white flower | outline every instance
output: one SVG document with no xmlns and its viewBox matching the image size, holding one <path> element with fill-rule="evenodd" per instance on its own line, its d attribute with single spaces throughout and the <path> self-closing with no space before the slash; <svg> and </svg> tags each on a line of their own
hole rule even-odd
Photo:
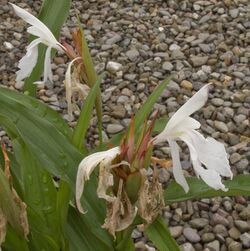
<svg viewBox="0 0 250 251">
<path fill-rule="evenodd" d="M 43 82 L 45 82 L 49 79 L 52 83 L 52 73 L 50 60 L 51 54 L 51 49 L 54 48 L 61 51 L 64 47 L 58 42 L 52 33 L 45 24 L 44 24 L 30 13 L 19 7 L 14 4 L 10 3 L 14 9 L 15 12 L 18 16 L 31 25 L 26 31 L 31 34 L 38 37 L 30 43 L 26 49 L 27 51 L 26 55 L 21 59 L 18 65 L 19 69 L 20 69 L 17 73 L 16 81 L 19 82 L 28 77 L 31 73 L 36 64 L 38 57 L 38 46 L 40 42 L 48 46 L 45 56 L 44 67 L 44 77 Z"/>
<path fill-rule="evenodd" d="M 100 165 L 100 170 L 104 171 L 103 170 L 104 167 L 107 173 L 109 168 L 112 168 L 111 164 L 118 154 L 120 154 L 120 147 L 116 147 L 109 150 L 100 152 L 97 152 L 88 156 L 83 159 L 79 165 L 77 174 L 76 183 L 76 203 L 77 207 L 80 212 L 84 213 L 80 200 L 83 192 L 85 180 L 89 180 L 91 174 L 94 170 L 96 166 Z M 104 198 L 103 188 L 102 190 L 99 185 L 98 191 L 99 190 L 100 192 L 100 196 L 98 196 Z M 110 176 L 109 180 L 107 185 L 112 186 L 113 184 L 113 178 Z"/>
<path fill-rule="evenodd" d="M 154 144 L 160 143 L 166 141 L 169 143 L 173 162 L 173 172 L 176 182 L 181 185 L 186 192 L 188 192 L 189 188 L 183 173 L 181 166 L 179 154 L 179 147 L 176 141 L 181 140 L 185 142 L 189 149 L 194 170 L 197 176 L 202 178 L 208 185 L 216 190 L 220 189 L 227 192 L 227 190 L 221 181 L 221 176 L 233 178 L 226 152 L 223 144 L 211 138 L 205 139 L 196 129 L 200 128 L 200 123 L 189 116 L 198 110 L 204 105 L 208 98 L 209 84 L 206 85 L 192 97 L 172 116 L 164 130 L 157 136 L 153 140 Z"/>
</svg>

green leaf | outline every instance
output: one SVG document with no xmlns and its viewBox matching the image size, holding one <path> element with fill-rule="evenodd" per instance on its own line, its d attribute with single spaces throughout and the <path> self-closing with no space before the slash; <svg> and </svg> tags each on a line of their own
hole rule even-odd
<svg viewBox="0 0 250 251">
<path fill-rule="evenodd" d="M 6 238 L 5 241 L 2 246 L 4 251 L 12 251 L 17 250 L 28 251 L 32 249 L 29 249 L 27 240 L 23 237 L 17 234 L 13 228 L 9 225 L 8 225 Z"/>
<path fill-rule="evenodd" d="M 91 89 L 84 103 L 84 105 L 81 111 L 80 116 L 75 129 L 74 132 L 72 140 L 73 144 L 79 149 L 83 149 L 83 141 L 85 138 L 86 133 L 89 126 L 90 121 L 92 113 L 92 112 L 96 98 L 103 76 L 102 74 L 101 76 L 99 76 L 96 83 Z M 86 148 L 85 151 L 86 153 Z"/>
<path fill-rule="evenodd" d="M 169 78 L 165 79 L 162 83 L 157 86 L 153 92 L 147 99 L 135 116 L 135 132 L 137 132 L 140 128 L 143 123 L 152 110 L 154 105 L 157 101 L 159 97 L 165 89 L 170 80 L 170 76 Z"/>
<path fill-rule="evenodd" d="M 190 188 L 188 193 L 184 192 L 183 188 L 174 181 L 167 187 L 164 193 L 165 203 L 169 204 L 181 201 L 192 199 L 207 198 L 221 196 L 236 196 L 240 195 L 245 196 L 250 196 L 250 175 L 249 174 L 245 175 L 239 175 L 234 177 L 233 180 L 228 180 L 224 182 L 225 186 L 229 189 L 226 193 L 221 190 L 215 190 L 208 186 L 206 184 L 204 181 L 194 177 L 190 178 L 186 178 Z"/>
<path fill-rule="evenodd" d="M 157 248 L 160 251 L 180 251 L 180 248 L 179 248 L 177 243 L 176 242 L 172 237 L 166 225 L 163 220 L 159 216 L 155 221 L 146 228 L 145 232 L 148 237 L 153 243 Z"/>
<path fill-rule="evenodd" d="M 135 228 L 135 225 L 133 224 L 126 229 L 122 231 L 116 233 L 116 241 L 117 245 L 115 246 L 115 250 L 118 251 L 125 251 L 123 250 L 129 251 L 133 251 L 135 250 L 135 246 L 132 237 L 131 237 L 133 229 Z"/>
<path fill-rule="evenodd" d="M 52 32 L 55 36 L 57 38 L 58 38 L 60 31 L 61 27 L 65 21 L 69 13 L 70 6 L 71 4 L 71 0 L 44 0 L 39 14 L 38 17 Z M 25 80 L 24 90 L 30 95 L 33 96 L 37 95 L 36 94 L 36 87 L 33 83 L 39 79 L 43 70 L 44 64 L 44 60 L 46 48 L 44 45 L 40 45 L 42 46 L 39 46 L 39 51 L 38 60 L 36 66 L 33 70 L 31 76 Z M 34 37 L 31 38 L 34 39 Z"/>
<path fill-rule="evenodd" d="M 38 167 L 46 170 L 51 174 L 60 177 L 63 181 L 67 182 L 73 195 L 75 191 L 75 180 L 78 166 L 83 156 L 71 142 L 71 140 L 67 137 L 57 128 L 56 123 L 44 116 L 39 116 L 34 108 L 33 110 L 23 102 L 18 100 L 14 91 L 8 90 L 8 94 L 3 94 L 0 90 L 0 124 L 12 139 L 20 143 L 24 142 L 29 152 L 38 163 Z M 95 240 L 91 243 L 93 251 L 97 245 L 102 250 L 113 250 L 112 239 L 110 235 L 100 226 L 104 223 L 105 209 L 105 205 L 103 201 L 97 198 L 96 194 L 97 184 L 97 178 L 92 175 L 91 182 L 87 182 L 83 200 L 84 206 L 88 212 L 86 215 L 80 216 L 82 220 L 78 222 L 78 218 L 75 219 L 74 223 L 79 224 L 78 228 L 84 236 L 91 228 L 92 239 Z M 37 216 L 37 225 L 43 225 L 43 221 Z M 73 239 L 73 236 L 68 235 L 68 240 Z M 35 210 L 28 213 L 36 214 Z M 88 241 L 87 239 L 83 239 L 82 242 Z M 75 217 L 79 215 L 75 211 Z M 50 241 L 49 237 L 47 235 L 47 241 Z M 86 225 L 81 225 L 82 221 Z M 29 98 L 24 95 L 23 97 Z M 89 243 L 84 245 L 90 245 Z"/>
<path fill-rule="evenodd" d="M 87 85 L 88 84 L 91 88 L 95 85 L 98 80 L 98 76 L 95 69 L 91 55 L 88 46 L 84 33 L 84 31 L 80 23 L 80 20 L 78 16 L 78 25 L 80 30 L 82 41 L 82 59 L 84 63 L 85 68 L 88 81 Z M 97 91 L 97 95 L 95 101 L 95 105 L 97 114 L 98 122 L 98 131 L 100 144 L 101 147 L 103 142 L 102 135 L 102 106 L 101 91 L 100 86 Z"/>
</svg>

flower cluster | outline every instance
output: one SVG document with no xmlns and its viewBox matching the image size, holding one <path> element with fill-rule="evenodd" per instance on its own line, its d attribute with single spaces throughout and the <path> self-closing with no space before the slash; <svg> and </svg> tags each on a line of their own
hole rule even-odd
<svg viewBox="0 0 250 251">
<path fill-rule="evenodd" d="M 188 193 L 189 187 L 182 170 L 179 154 L 178 140 L 184 141 L 187 145 L 189 149 L 194 170 L 198 178 L 203 179 L 206 184 L 216 190 L 220 189 L 224 191 L 227 190 L 221 180 L 221 176 L 232 178 L 232 174 L 226 152 L 223 144 L 211 138 L 204 138 L 197 130 L 200 126 L 199 122 L 189 116 L 203 106 L 207 100 L 210 85 L 206 85 L 192 97 L 171 117 L 164 130 L 154 138 L 150 138 L 153 127 L 153 122 L 147 131 L 142 133 L 136 148 L 134 142 L 134 136 L 131 128 L 127 142 L 122 141 L 121 146 L 113 148 L 107 151 L 99 152 L 93 154 L 83 159 L 79 166 L 76 185 L 76 200 L 78 209 L 83 212 L 80 201 L 81 196 L 83 192 L 84 182 L 88 180 L 95 167 L 100 166 L 99 171 L 99 182 L 97 193 L 99 197 L 114 205 L 108 209 L 112 208 L 111 213 L 109 211 L 104 226 L 112 233 L 126 228 L 133 220 L 137 211 L 139 215 L 149 223 L 153 221 L 164 204 L 162 197 L 162 190 L 161 186 L 157 180 L 157 174 L 154 173 L 152 182 L 147 179 L 145 170 L 149 167 L 150 163 L 162 163 L 161 159 L 155 162 L 156 158 L 151 157 L 153 146 L 162 142 L 168 142 L 169 144 L 173 161 L 173 172 L 176 182 L 181 185 L 186 192 Z M 126 205 L 128 216 L 125 218 L 125 209 L 124 201 Z M 125 219 L 126 224 L 121 221 Z M 130 127 L 133 128 L 133 121 Z M 122 193 L 124 197 L 122 201 Z"/>
</svg>

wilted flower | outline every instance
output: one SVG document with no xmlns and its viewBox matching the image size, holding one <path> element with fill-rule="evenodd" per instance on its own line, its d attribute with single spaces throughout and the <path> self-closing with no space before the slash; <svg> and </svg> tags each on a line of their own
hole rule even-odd
<svg viewBox="0 0 250 251">
<path fill-rule="evenodd" d="M 169 121 L 165 129 L 158 135 L 151 140 L 152 129 L 153 130 L 156 115 L 148 128 L 147 123 L 145 123 L 139 136 L 134 136 L 134 120 L 132 119 L 128 134 L 121 142 L 120 147 L 116 147 L 106 151 L 95 153 L 83 159 L 79 166 L 76 185 L 76 203 L 79 210 L 83 212 L 80 201 L 81 196 L 83 192 L 84 181 L 89 179 L 90 175 L 96 167 L 100 164 L 99 173 L 99 180 L 97 192 L 98 197 L 107 200 L 107 216 L 103 227 L 107 228 L 111 234 L 115 236 L 115 232 L 122 230 L 132 223 L 137 212 L 147 223 L 152 223 L 164 205 L 163 192 L 162 186 L 158 180 L 158 174 L 155 165 L 158 164 L 167 169 L 172 163 L 169 161 L 152 157 L 152 153 L 154 145 L 168 140 L 173 160 L 173 171 L 175 179 L 184 189 L 187 192 L 189 188 L 181 168 L 177 140 L 182 140 L 188 145 L 191 155 L 191 159 L 197 176 L 202 178 L 211 188 L 226 190 L 225 186 L 221 183 L 221 176 L 232 177 L 232 175 L 225 150 L 223 144 L 211 138 L 205 139 L 196 129 L 200 128 L 200 123 L 189 116 L 203 106 L 208 98 L 208 93 L 209 85 L 206 85 L 184 104 L 173 116 Z M 154 166 L 153 175 L 149 181 L 146 170 L 150 165 Z M 206 169 L 201 165 L 206 165 Z"/>
<path fill-rule="evenodd" d="M 45 44 L 48 47 L 46 51 L 44 65 L 44 77 L 43 82 L 45 82 L 49 79 L 52 83 L 52 74 L 50 58 L 51 56 L 51 49 L 53 48 L 59 51 L 63 51 L 64 47 L 58 42 L 52 33 L 45 24 L 28 12 L 14 4 L 10 3 L 14 9 L 15 12 L 18 16 L 31 25 L 27 30 L 27 32 L 37 37 L 38 37 L 30 43 L 26 49 L 27 51 L 26 55 L 21 59 L 18 65 L 19 69 L 20 69 L 17 73 L 16 81 L 19 82 L 28 77 L 31 73 L 36 64 L 38 57 L 38 45 L 41 43 Z M 39 81 L 35 83 L 40 83 Z"/>
<path fill-rule="evenodd" d="M 164 205 L 162 188 L 157 178 L 157 171 L 155 170 L 153 177 L 153 182 L 148 182 L 147 177 L 146 168 L 150 166 L 152 151 L 152 144 L 150 140 L 154 122 L 153 120 L 148 130 L 146 124 L 139 138 L 135 141 L 134 132 L 134 125 L 132 120 L 128 136 L 122 140 L 120 147 L 115 147 L 109 150 L 95 153 L 83 159 L 79 166 L 76 183 L 76 205 L 80 212 L 84 212 L 80 200 L 83 190 L 84 182 L 88 180 L 95 167 L 99 166 L 99 179 L 97 191 L 98 197 L 106 200 L 107 204 L 107 216 L 103 227 L 109 230 L 110 233 L 115 236 L 115 232 L 125 229 L 132 223 L 137 212 L 144 219 L 149 223 L 153 221 Z"/>
<path fill-rule="evenodd" d="M 162 132 L 153 139 L 154 144 L 168 141 L 170 148 L 173 161 L 173 172 L 176 182 L 181 185 L 186 192 L 188 192 L 189 188 L 183 173 L 181 166 L 179 154 L 179 148 L 176 142 L 177 140 L 181 140 L 185 142 L 189 149 L 194 170 L 197 176 L 202 178 L 208 185 L 216 190 L 220 189 L 227 192 L 227 190 L 221 181 L 221 176 L 232 178 L 232 173 L 230 169 L 229 163 L 225 149 L 222 143 L 218 142 L 209 136 L 206 140 L 196 129 L 200 128 L 200 123 L 189 116 L 201 108 L 206 102 L 208 97 L 209 85 L 206 85 L 192 97 L 173 115 Z"/>
<path fill-rule="evenodd" d="M 66 73 L 64 82 L 66 91 L 66 98 L 68 105 L 68 113 L 70 118 L 72 118 L 72 114 L 73 110 L 72 105 L 72 96 L 73 98 L 76 93 L 78 97 L 78 98 L 82 100 L 86 98 L 90 90 L 89 86 L 80 82 L 80 71 L 79 67 L 81 67 L 81 65 L 79 65 L 73 68 L 73 73 L 71 73 L 72 69 L 72 65 L 73 65 L 75 61 L 80 60 L 81 62 L 81 58 L 79 57 L 77 57 L 69 63 Z"/>
</svg>

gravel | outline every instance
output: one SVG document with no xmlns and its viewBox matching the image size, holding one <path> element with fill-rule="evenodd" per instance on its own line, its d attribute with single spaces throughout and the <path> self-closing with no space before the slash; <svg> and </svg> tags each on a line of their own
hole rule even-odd
<svg viewBox="0 0 250 251">
<path fill-rule="evenodd" d="M 230 0 L 216 1 L 212 0 L 192 1 L 162 1 L 160 4 L 153 0 L 125 1 L 84 1 L 75 0 L 69 17 L 61 32 L 61 38 L 71 40 L 70 32 L 75 26 L 75 9 L 80 11 L 80 16 L 98 73 L 106 69 L 106 77 L 102 84 L 104 135 L 109 138 L 114 134 L 125 129 L 129 123 L 131 116 L 137 111 L 160 81 L 171 73 L 172 79 L 162 94 L 154 108 L 159 109 L 161 115 L 172 115 L 190 97 L 206 83 L 213 83 L 207 104 L 192 116 L 201 123 L 201 132 L 206 136 L 213 137 L 224 144 L 229 155 L 230 164 L 234 174 L 249 173 L 250 131 L 249 120 L 250 98 L 250 70 L 249 66 L 250 50 L 250 26 L 249 17 L 250 3 L 246 0 L 234 1 Z M 182 202 L 164 208 L 163 214 L 170 227 L 170 231 L 184 251 L 204 250 L 233 251 L 250 249 L 250 199 L 240 196 L 230 198 L 216 198 Z M 28 42 L 28 36 L 23 22 L 13 14 L 6 0 L 3 0 L 0 11 L 1 26 L 0 60 L 0 84 L 19 91 L 24 87 L 15 83 L 15 73 L 17 69 L 17 60 L 23 56 Z M 39 87 L 38 97 L 62 114 L 67 119 L 67 109 L 63 82 L 68 60 L 63 54 L 58 53 L 53 60 L 54 83 Z M 138 250 L 156 250 L 141 230 L 137 229 L 133 236 Z M 38 13 L 42 1 L 10 1 L 34 13 Z M 187 174 L 194 175 L 189 158 L 187 147 L 183 144 L 181 153 L 182 163 Z M 94 116 L 89 134 L 89 145 L 97 144 L 96 116 Z M 169 158 L 169 146 L 164 144 L 154 152 L 159 158 Z M 172 171 L 165 170 L 161 172 L 160 182 L 167 185 L 172 177 Z M 10 144 L 9 139 L 4 131 L 0 131 L 1 141 Z M 73 126 L 80 112 L 77 105 L 74 113 L 75 119 L 69 123 Z"/>
</svg>

